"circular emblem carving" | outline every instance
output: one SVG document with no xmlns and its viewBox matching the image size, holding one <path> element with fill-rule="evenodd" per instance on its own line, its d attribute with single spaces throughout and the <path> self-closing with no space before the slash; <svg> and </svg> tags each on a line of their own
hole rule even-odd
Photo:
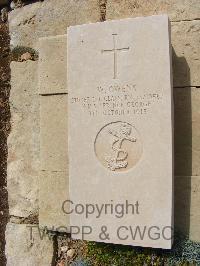
<svg viewBox="0 0 200 266">
<path fill-rule="evenodd" d="M 103 166 L 112 171 L 126 171 L 136 165 L 141 157 L 142 153 L 142 144 L 139 132 L 138 132 L 134 126 L 126 122 L 116 121 L 118 122 L 113 122 L 106 125 L 99 131 L 96 137 L 94 145 L 95 152 L 98 159 L 102 164 Z"/>
</svg>

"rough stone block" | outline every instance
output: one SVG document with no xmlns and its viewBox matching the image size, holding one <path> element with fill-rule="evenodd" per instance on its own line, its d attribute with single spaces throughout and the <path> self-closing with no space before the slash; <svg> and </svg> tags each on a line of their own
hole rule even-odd
<svg viewBox="0 0 200 266">
<path fill-rule="evenodd" d="M 142 0 L 108 0 L 107 2 L 106 19 L 117 19 L 130 17 L 145 16 L 150 15 L 163 14 L 167 13 L 171 20 L 175 21 L 180 20 L 189 20 L 196 19 L 200 17 L 200 6 L 198 0 L 187 1 L 179 0 L 156 0 L 152 1 Z"/>
<path fill-rule="evenodd" d="M 174 88 L 174 132 L 175 164 L 175 175 L 183 176 L 200 175 L 200 125 L 200 111 L 199 107 L 200 99 L 200 89 L 193 87 L 191 88 L 188 87 L 184 88 Z"/>
<path fill-rule="evenodd" d="M 12 87 L 10 96 L 11 118 L 11 132 L 8 139 L 8 187 L 10 215 L 22 217 L 26 217 L 32 214 L 37 214 L 38 210 L 38 184 L 39 162 L 39 98 L 37 88 L 37 62 L 27 61 L 28 62 L 18 63 L 15 62 L 11 63 L 11 87 Z"/>
<path fill-rule="evenodd" d="M 74 1 L 62 0 L 46 0 L 42 2 L 33 3 L 35 4 L 25 6 L 19 9 L 14 10 L 9 13 L 9 23 L 11 38 L 11 46 L 26 46 L 34 48 L 37 48 L 38 43 L 37 42 L 39 37 L 43 37 L 66 34 L 67 27 L 71 25 L 82 24 L 92 22 L 96 22 L 100 20 L 100 10 L 98 0 L 78 0 Z"/>
<path fill-rule="evenodd" d="M 41 162 L 40 169 L 50 171 L 66 171 L 68 168 L 68 153 L 67 155 L 68 148 L 67 141 L 68 137 L 67 130 L 67 95 L 54 95 L 50 96 L 41 96 L 40 99 L 40 154 Z"/>
<path fill-rule="evenodd" d="M 53 256 L 54 252 L 53 247 L 53 242 L 47 235 L 43 235 L 43 232 L 40 232 L 37 225 L 27 225 L 23 224 L 19 225 L 10 223 L 7 225 L 6 236 L 6 248 L 7 266 L 51 266 L 54 260 Z M 31 231 L 31 226 L 32 228 L 32 234 Z M 43 240 L 42 237 L 43 236 Z"/>
<path fill-rule="evenodd" d="M 171 33 L 172 37 L 173 55 L 173 74 L 174 86 L 178 87 L 185 86 L 200 86 L 200 74 L 199 70 L 200 60 L 199 56 L 200 52 L 200 20 L 195 20 L 193 21 L 185 21 L 172 23 Z"/>
<path fill-rule="evenodd" d="M 200 176 L 191 176 L 193 177 L 186 176 L 184 176 L 179 177 L 175 177 L 175 229 L 180 231 L 185 234 L 189 236 L 191 240 L 200 242 L 200 226 L 199 228 L 200 220 L 200 215 L 199 211 L 200 201 Z"/>
<path fill-rule="evenodd" d="M 38 70 L 39 76 L 39 94 L 67 93 L 66 75 L 67 71 L 67 35 L 62 35 L 60 36 L 41 38 L 39 42 L 39 72 Z"/>
<path fill-rule="evenodd" d="M 59 231 L 59 227 L 69 225 L 69 216 L 66 216 L 62 209 L 62 205 L 65 200 L 69 199 L 68 170 L 68 141 L 67 118 L 67 94 L 63 95 L 40 96 L 40 105 L 41 103 L 40 112 L 40 149 L 41 167 L 39 187 L 39 221 L 40 227 L 45 227 L 52 228 L 52 230 Z"/>
<path fill-rule="evenodd" d="M 40 176 L 39 205 L 40 203 L 39 220 L 39 224 L 41 228 L 47 228 L 52 231 L 60 231 L 64 230 L 66 232 L 67 228 L 65 227 L 69 226 L 69 215 L 65 213 L 67 206 L 64 202 L 69 199 L 69 194 L 68 173 L 65 171 L 41 171 Z"/>
</svg>

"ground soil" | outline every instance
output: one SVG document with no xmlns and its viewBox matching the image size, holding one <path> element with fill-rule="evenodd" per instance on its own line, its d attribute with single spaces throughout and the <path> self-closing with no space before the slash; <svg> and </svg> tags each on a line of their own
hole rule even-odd
<svg viewBox="0 0 200 266">
<path fill-rule="evenodd" d="M 9 36 L 8 27 L 7 23 L 0 22 L 0 265 L 2 266 L 6 265 L 5 250 L 5 232 L 6 224 L 8 220 L 8 196 L 6 188 L 7 184 L 6 179 L 7 179 L 7 175 L 6 171 L 7 167 L 7 137 L 9 133 L 10 129 L 10 116 L 9 103 L 10 81 L 10 63 L 9 40 Z"/>
</svg>

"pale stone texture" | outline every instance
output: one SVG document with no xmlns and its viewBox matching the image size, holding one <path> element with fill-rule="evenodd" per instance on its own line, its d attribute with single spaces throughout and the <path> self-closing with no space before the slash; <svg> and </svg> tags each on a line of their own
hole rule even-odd
<svg viewBox="0 0 200 266">
<path fill-rule="evenodd" d="M 175 89 L 175 171 L 177 175 L 199 175 L 200 156 L 199 155 L 199 114 L 198 108 L 199 102 L 199 90 L 193 87 L 190 93 L 190 88 L 185 88 Z M 172 23 L 172 38 L 174 49 L 174 86 L 181 86 L 200 85 L 198 68 L 199 60 L 198 53 L 199 55 L 199 21 Z M 10 12 L 11 26 L 10 24 L 12 41 L 12 45 L 28 45 L 38 48 L 37 41 L 38 36 L 43 36 L 57 34 L 62 34 L 66 32 L 65 24 L 69 17 L 65 17 L 62 22 L 57 23 L 57 19 L 52 20 L 44 16 L 41 21 L 34 22 L 34 17 L 41 7 L 41 3 L 36 3 Z M 40 224 L 56 227 L 62 225 L 66 218 L 61 216 L 56 217 L 54 211 L 57 211 L 63 198 L 67 198 L 63 194 L 58 200 L 58 204 L 55 204 L 56 200 L 53 202 L 53 195 L 60 195 L 63 191 L 61 187 L 66 177 L 65 172 L 56 172 L 52 178 L 52 171 L 42 171 L 43 177 L 47 176 L 46 180 L 41 178 L 42 186 L 47 188 L 41 196 L 44 200 L 44 206 L 46 210 L 41 209 Z M 12 171 L 12 175 L 18 176 L 17 180 L 12 179 L 12 184 L 9 189 L 12 198 L 11 207 L 11 215 L 27 216 L 33 212 L 37 214 L 37 208 L 32 206 L 37 206 L 36 193 L 37 188 L 29 178 L 24 178 L 21 182 L 15 167 Z M 184 221 L 186 216 L 183 208 L 183 204 L 189 204 L 188 197 L 183 196 L 191 191 L 188 180 L 184 177 L 179 177 L 179 182 L 176 181 L 175 189 L 179 191 L 177 195 L 181 194 L 177 204 L 175 215 L 176 226 L 186 233 L 188 232 L 188 223 Z M 196 17 L 197 11 L 199 14 L 198 6 L 188 1 L 182 9 L 184 13 L 179 12 L 180 8 L 174 8 L 166 10 L 172 20 L 179 20 L 183 14 L 183 19 L 192 19 Z M 155 12 L 159 12 L 157 8 L 152 12 L 150 2 L 145 2 L 145 5 L 140 7 L 144 10 L 139 13 L 135 12 L 136 8 L 130 9 L 126 14 L 126 10 L 119 14 L 117 12 L 128 5 L 123 5 L 123 1 L 118 5 L 116 0 L 112 2 L 120 8 L 111 11 L 116 14 L 116 18 L 120 18 L 130 16 L 137 16 Z M 190 235 L 193 240 L 199 240 L 199 220 L 193 213 L 189 211 L 191 217 L 196 217 L 197 223 L 194 218 L 190 224 Z M 53 24 L 51 29 L 46 25 L 41 26 L 42 20 L 48 21 Z M 59 62 L 59 57 L 62 53 L 59 49 L 57 52 L 58 57 L 56 62 Z M 107 12 L 109 17 L 109 11 L 111 1 L 108 1 Z M 61 78 L 58 83 L 58 88 L 63 86 Z M 53 203 L 49 206 L 45 206 L 48 199 Z M 192 8 L 194 7 L 193 12 L 188 12 L 190 3 Z M 56 175 L 56 185 L 54 185 L 52 180 Z M 27 187 L 30 186 L 34 187 L 28 193 Z M 20 82 L 22 82 L 23 75 L 19 75 Z M 18 199 L 12 201 L 16 194 Z M 145 10 L 147 4 L 150 11 Z M 25 202 L 21 194 L 25 194 Z M 19 198 L 19 208 L 17 208 L 17 202 Z M 72 17 L 73 21 L 80 19 Z M 180 7 L 183 2 L 176 4 Z M 165 0 L 164 7 L 168 5 Z M 16 181 L 18 189 L 14 186 Z M 54 5 L 49 1 L 48 5 Z M 47 207 L 51 207 L 49 210 L 49 216 Z M 156 5 L 153 0 L 152 5 Z M 99 12 L 96 8 L 94 12 Z M 63 57 L 65 55 L 65 51 L 63 51 Z M 198 181 L 196 186 L 198 191 Z M 49 17 L 52 15 L 47 12 Z M 62 5 L 62 2 L 56 5 Z M 198 208 L 195 213 L 198 214 Z M 58 182 L 60 177 L 61 183 Z M 27 192 L 29 197 L 26 198 Z M 59 209 L 58 215 L 61 214 Z M 35 67 L 31 68 L 35 71 Z M 190 96 L 192 94 L 192 101 Z"/>
<path fill-rule="evenodd" d="M 151 17 L 122 20 L 71 27 L 68 31 L 68 68 L 69 110 L 69 161 L 70 199 L 77 203 L 104 206 L 113 200 L 113 205 L 127 201 L 133 204 L 138 201 L 141 208 L 138 214 L 127 213 L 119 219 L 110 213 L 103 212 L 102 216 L 97 218 L 97 212 L 87 217 L 73 212 L 70 216 L 70 225 L 77 226 L 90 225 L 93 232 L 84 238 L 89 240 L 159 248 L 171 248 L 170 231 L 168 229 L 168 239 L 161 237 L 155 241 L 146 234 L 143 239 L 138 236 L 133 240 L 128 232 L 120 238 L 116 233 L 121 226 L 138 226 L 143 230 L 144 226 L 157 226 L 161 230 L 166 226 L 173 226 L 173 161 L 172 138 L 172 93 L 170 43 L 168 16 L 153 16 Z M 109 238 L 101 238 L 102 225 L 106 225 Z M 151 95 L 157 95 L 156 100 L 151 98 L 148 103 L 144 101 Z M 73 238 L 82 238 L 82 234 L 76 234 Z M 143 152 L 138 148 L 141 144 Z M 146 113 L 142 110 L 145 105 Z M 114 55 L 114 49 L 118 49 Z"/>
<path fill-rule="evenodd" d="M 67 95 L 53 95 L 51 96 L 41 96 L 40 99 L 40 151 L 41 163 L 40 168 L 41 170 L 56 171 L 64 171 L 68 168 L 67 141 L 67 111 L 68 113 L 67 106 Z"/>
<path fill-rule="evenodd" d="M 39 2 L 29 5 L 23 7 L 19 9 L 14 10 L 9 13 L 9 23 L 11 38 L 11 45 L 15 47 L 16 46 L 26 46 L 34 48 L 38 48 L 38 38 L 56 35 L 61 35 L 66 34 L 67 27 L 70 25 L 83 24 L 83 23 L 96 22 L 100 20 L 100 11 L 98 3 L 98 0 L 78 0 L 74 1 L 64 0 L 44 0 L 43 2 Z"/>
<path fill-rule="evenodd" d="M 41 171 L 40 176 L 39 199 L 39 203 L 40 207 L 39 212 L 39 224 L 41 228 L 47 228 L 52 231 L 62 231 L 66 232 L 69 225 L 69 215 L 65 213 L 68 209 L 68 205 L 64 202 L 69 199 L 69 192 L 68 173 L 65 171 Z"/>
<path fill-rule="evenodd" d="M 45 94 L 66 93 L 67 91 L 66 77 L 67 69 L 67 55 L 66 51 L 67 47 L 67 38 L 68 37 L 65 35 L 60 36 L 41 38 L 39 41 L 39 84 L 40 94 Z"/>
<path fill-rule="evenodd" d="M 40 168 L 42 171 L 40 172 L 39 193 L 39 223 L 41 227 L 46 227 L 59 231 L 59 227 L 69 225 L 69 217 L 62 210 L 62 205 L 65 200 L 69 199 L 68 170 L 68 147 L 67 142 L 68 138 L 67 121 L 67 94 L 63 95 L 40 96 L 40 103 L 41 104 L 40 111 L 40 154 L 41 164 Z"/>
<path fill-rule="evenodd" d="M 175 117 L 174 126 L 174 131 L 175 137 L 174 141 L 175 147 L 175 175 L 184 176 L 199 176 L 200 174 L 200 114 L 200 110 L 199 106 L 200 100 L 200 89 L 195 87 L 188 87 L 184 88 L 174 88 L 174 119 Z"/>
<path fill-rule="evenodd" d="M 39 223 L 42 228 L 46 226 L 55 230 L 59 231 L 59 227 L 69 225 L 69 216 L 66 216 L 62 210 L 62 203 L 69 198 L 68 171 L 68 132 L 67 128 L 68 118 L 67 98 L 66 71 L 66 61 L 67 51 L 66 42 L 66 36 L 58 36 L 40 39 L 39 76 L 39 92 L 44 96 L 40 96 L 40 170 L 42 170 L 40 174 L 39 191 Z"/>
<path fill-rule="evenodd" d="M 23 63 L 11 62 L 11 87 L 12 87 L 10 96 L 11 118 L 11 132 L 8 139 L 8 183 L 9 209 L 10 215 L 22 217 L 26 217 L 32 214 L 37 214 L 38 210 L 38 185 L 39 163 L 39 99 L 37 85 L 37 62 L 28 61 Z"/>
<path fill-rule="evenodd" d="M 172 28 L 171 32 L 172 38 L 172 45 L 174 50 L 173 55 L 173 72 L 174 86 L 200 86 L 200 72 L 199 70 L 200 60 L 199 56 L 200 52 L 200 20 L 192 21 L 172 23 Z"/>
<path fill-rule="evenodd" d="M 190 176 L 182 176 L 178 177 L 179 176 L 175 177 L 175 229 L 178 230 L 187 235 L 189 235 L 190 239 L 198 242 L 200 239 L 200 226 L 199 228 L 200 220 L 200 214 L 199 210 L 200 202 L 200 176 L 196 177 L 197 176 L 188 177 Z"/>
<path fill-rule="evenodd" d="M 172 27 L 171 31 L 172 39 L 172 46 L 174 50 L 173 53 L 173 74 L 174 86 L 199 86 L 200 84 L 199 60 L 200 48 L 200 20 L 195 20 L 193 21 L 184 21 L 176 23 L 171 23 Z M 116 14 L 115 18 L 122 18 L 123 16 L 120 12 Z M 148 3 L 154 3 L 154 1 L 148 1 L 144 4 L 147 6 L 147 10 L 149 10 Z M 126 8 L 124 12 L 125 12 L 126 16 L 125 17 L 129 16 L 125 11 L 130 10 Z M 109 3 L 107 9 L 107 14 L 109 14 Z M 123 6 L 120 1 L 118 6 L 122 7 Z M 117 10 L 117 8 L 116 8 L 112 10 Z M 200 5 L 197 6 L 200 8 Z M 190 3 L 188 0 L 188 4 Z"/>
<path fill-rule="evenodd" d="M 39 231 L 37 227 L 32 228 L 32 238 L 31 235 L 31 231 L 30 227 L 35 225 L 20 225 L 9 223 L 8 222 L 6 232 L 6 246 L 7 266 L 51 266 L 54 258 L 53 257 L 54 252 L 53 247 L 53 242 L 46 234 L 41 240 Z M 43 235 L 43 232 L 40 233 Z"/>
<path fill-rule="evenodd" d="M 164 14 L 167 13 L 171 20 L 175 21 L 184 20 L 189 20 L 196 19 L 200 18 L 200 6 L 198 0 L 185 0 L 187 1 L 179 0 L 155 0 L 151 1 L 143 0 L 108 0 L 107 2 L 106 15 L 106 19 L 115 19 L 131 17 L 144 16 L 160 14 Z"/>
<path fill-rule="evenodd" d="M 198 128 L 200 115 L 198 109 L 200 99 L 199 98 L 200 90 L 195 87 L 190 88 L 175 88 L 174 92 L 175 100 L 175 175 L 199 175 L 200 171 L 199 167 L 200 163 L 200 158 L 199 154 L 200 152 L 199 141 L 200 137 Z M 41 200 L 40 223 L 43 226 L 47 225 L 49 227 L 55 226 L 54 228 L 61 226 L 66 222 L 66 218 L 63 215 L 63 220 L 59 215 L 62 215 L 60 207 L 64 198 L 68 197 L 61 195 L 58 205 L 53 202 L 47 206 L 48 198 L 51 202 L 51 191 L 54 191 L 53 195 L 62 193 L 63 189 L 61 184 L 65 181 L 66 176 L 65 172 L 54 173 L 61 181 L 55 183 L 59 186 L 51 186 L 52 182 L 52 172 L 48 171 L 45 171 L 40 174 L 46 177 L 47 183 L 45 183 L 45 179 L 41 179 L 42 183 L 40 187 L 41 191 Z M 55 52 L 55 44 L 63 45 L 64 36 L 56 36 L 58 37 L 44 38 L 41 42 L 40 49 L 40 56 L 44 57 L 43 64 L 39 73 L 41 77 L 45 77 L 45 71 L 50 71 L 51 75 L 47 76 L 54 76 L 53 82 L 55 90 L 58 94 L 60 88 L 64 88 L 63 84 L 65 83 L 63 74 L 58 81 L 55 77 L 54 72 L 57 67 L 64 68 L 63 61 L 64 61 L 63 57 L 66 53 L 59 50 L 63 47 L 60 47 L 58 52 L 57 57 L 51 55 Z M 174 73 L 178 78 L 180 74 L 176 73 L 175 72 L 182 68 L 188 69 L 187 64 L 183 62 L 177 65 Z M 179 79 L 181 83 L 184 78 L 187 83 L 188 75 L 182 74 Z M 51 83 L 45 88 L 44 93 L 49 93 L 48 88 L 52 89 Z M 180 227 L 185 234 L 188 229 L 187 225 Z M 191 226 L 192 231 L 199 228 L 195 226 L 195 222 Z M 63 131 L 61 136 L 64 136 L 68 133 Z M 48 151 L 48 142 L 47 140 L 46 151 Z M 173 37 L 176 42 L 176 36 L 174 33 Z M 54 210 L 58 213 L 58 218 L 55 214 Z M 42 81 L 42 86 L 47 84 Z M 173 23 L 174 26 L 178 25 L 177 23 Z M 177 45 L 177 49 L 181 46 Z M 48 83 L 48 79 L 44 80 Z M 65 161 L 63 159 L 61 163 Z M 183 189 L 183 195 L 185 192 Z M 198 237 L 198 230 L 197 235 Z"/>
<path fill-rule="evenodd" d="M 200 86 L 199 58 L 200 50 L 200 21 L 197 20 L 190 21 L 172 22 L 172 29 L 171 29 L 173 53 L 173 76 L 174 86 Z M 127 0 L 119 1 L 108 0 L 107 6 L 106 17 L 108 19 L 118 19 L 130 17 L 135 17 L 139 16 L 150 15 L 160 13 L 167 13 L 172 21 L 193 19 L 200 18 L 200 6 L 198 0 L 188 1 L 177 0 L 163 1 L 159 0 L 153 1 L 138 0 L 140 1 Z"/>
<path fill-rule="evenodd" d="M 199 167 L 200 163 L 200 148 L 198 144 L 200 139 L 198 127 L 200 115 L 198 109 L 200 99 L 199 98 L 200 90 L 194 87 L 192 88 L 177 88 L 174 90 L 175 100 L 175 175 L 199 175 L 200 171 Z M 63 73 L 58 80 L 57 77 L 54 73 L 60 68 L 62 74 L 65 67 L 63 63 L 65 60 L 64 55 L 67 55 L 64 51 L 64 46 L 67 45 L 63 42 L 65 37 L 63 35 L 50 38 L 45 38 L 41 40 L 40 49 L 40 57 L 44 58 L 44 60 L 39 59 L 41 64 L 39 74 L 42 78 L 38 80 L 41 82 L 40 89 L 45 94 L 52 93 L 66 92 L 67 90 L 65 86 L 65 76 Z M 52 175 L 51 171 L 41 172 L 41 175 L 46 177 L 46 181 L 41 179 L 42 183 L 40 187 L 41 193 L 41 199 L 40 224 L 43 226 L 48 225 L 48 227 L 58 227 L 62 225 L 66 222 L 66 218 L 61 219 L 60 214 L 62 217 L 61 208 L 62 202 L 67 196 L 63 197 L 63 194 L 59 199 L 58 204 L 53 203 L 49 204 L 45 207 L 45 202 L 48 203 L 48 198 L 50 199 L 52 194 L 51 191 L 54 191 L 53 195 L 55 194 L 60 195 L 66 179 L 66 172 L 55 173 L 56 176 L 60 177 L 60 183 L 57 181 L 58 187 L 51 186 L 52 182 Z M 62 144 L 61 149 L 57 148 L 53 149 L 48 147 L 54 147 L 53 143 L 48 144 L 51 140 L 51 136 L 47 138 L 43 137 L 46 143 L 43 153 L 45 159 L 41 162 L 46 163 L 50 166 L 55 167 L 55 163 L 59 164 L 55 169 L 57 172 L 60 166 L 63 169 L 67 155 L 64 151 Z M 51 116 L 50 110 L 51 102 L 53 101 L 50 101 L 48 110 L 43 112 L 46 114 L 43 125 L 45 127 L 46 121 L 50 121 L 46 116 Z M 61 136 L 61 143 L 65 143 L 67 132 L 63 131 L 58 134 Z M 56 48 L 55 45 L 59 45 L 57 57 L 55 55 Z M 54 215 L 54 207 L 56 208 L 59 218 Z M 43 106 L 48 99 L 43 98 Z M 56 138 L 56 128 L 52 135 Z M 55 156 L 60 154 L 60 158 L 55 160 Z M 61 108 L 58 116 L 62 116 Z M 58 154 L 57 155 L 56 150 L 63 151 Z M 51 130 L 47 128 L 47 131 L 50 135 Z M 55 97 L 54 106 L 57 99 Z M 46 76 L 45 72 L 50 73 Z M 49 169 L 48 167 L 44 167 L 44 169 Z M 49 207 L 51 211 L 47 211 Z M 180 69 L 181 64 L 177 69 Z M 59 107 L 65 109 L 64 105 L 63 107 Z M 45 78 L 47 76 L 50 78 Z M 45 82 L 42 79 L 44 78 Z"/>
</svg>

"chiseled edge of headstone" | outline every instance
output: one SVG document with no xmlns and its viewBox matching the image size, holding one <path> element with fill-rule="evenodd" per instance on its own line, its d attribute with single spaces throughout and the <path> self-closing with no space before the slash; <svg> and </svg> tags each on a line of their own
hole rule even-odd
<svg viewBox="0 0 200 266">
<path fill-rule="evenodd" d="M 67 64 L 67 35 L 56 35 L 58 36 L 44 37 L 39 39 L 39 67 L 38 71 L 39 81 L 39 94 L 44 95 L 58 94 L 63 93 L 67 93 L 67 84 L 66 80 Z"/>
</svg>

